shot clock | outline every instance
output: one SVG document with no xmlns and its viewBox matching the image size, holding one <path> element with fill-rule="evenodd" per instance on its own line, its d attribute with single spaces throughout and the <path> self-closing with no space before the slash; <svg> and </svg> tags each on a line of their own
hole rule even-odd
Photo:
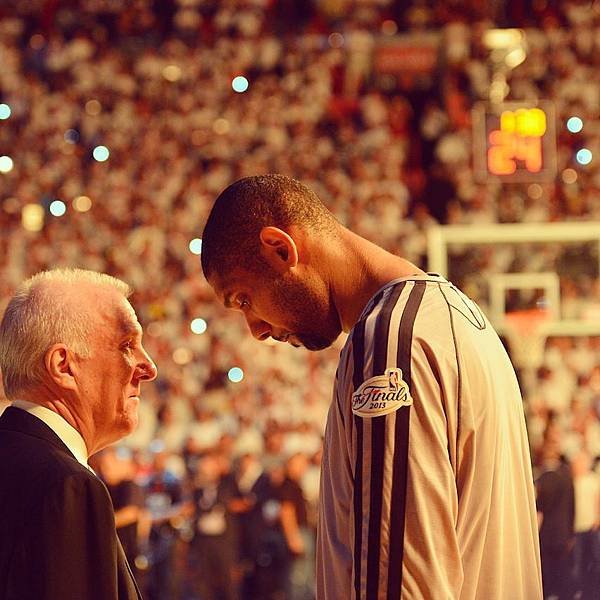
<svg viewBox="0 0 600 600">
<path fill-rule="evenodd" d="M 492 177 L 508 182 L 540 182 L 553 180 L 556 174 L 556 141 L 554 108 L 551 102 L 539 102 L 530 104 L 512 103 L 494 104 L 478 103 L 473 110 L 473 127 L 474 169 L 477 180 L 484 181 Z"/>
</svg>

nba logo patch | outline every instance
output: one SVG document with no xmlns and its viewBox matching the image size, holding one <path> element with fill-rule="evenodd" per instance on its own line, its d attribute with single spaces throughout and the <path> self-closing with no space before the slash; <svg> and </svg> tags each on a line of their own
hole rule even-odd
<svg viewBox="0 0 600 600">
<path fill-rule="evenodd" d="M 373 377 L 363 382 L 352 396 L 352 413 L 362 417 L 374 417 L 388 414 L 397 410 L 403 406 L 410 406 L 413 402 L 409 392 L 408 384 L 402 378 L 402 371 L 398 368 L 388 368 L 383 375 Z"/>
</svg>

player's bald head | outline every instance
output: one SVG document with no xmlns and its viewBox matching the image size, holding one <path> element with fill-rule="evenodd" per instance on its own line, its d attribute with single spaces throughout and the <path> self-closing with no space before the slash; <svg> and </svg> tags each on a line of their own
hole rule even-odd
<svg viewBox="0 0 600 600">
<path fill-rule="evenodd" d="M 227 273 L 236 268 L 256 272 L 269 268 L 260 253 L 260 232 L 264 227 L 273 226 L 287 231 L 290 226 L 298 226 L 308 232 L 335 231 L 336 220 L 313 191 L 299 181 L 283 175 L 269 174 L 240 179 L 225 189 L 216 199 L 206 224 L 202 239 L 202 267 L 206 278 L 210 279 L 216 273 Z"/>
</svg>

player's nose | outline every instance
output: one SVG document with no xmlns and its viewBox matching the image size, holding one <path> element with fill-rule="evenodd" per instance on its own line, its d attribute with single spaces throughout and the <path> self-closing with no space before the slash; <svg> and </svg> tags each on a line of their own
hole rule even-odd
<svg viewBox="0 0 600 600">
<path fill-rule="evenodd" d="M 157 369 L 154 362 L 144 348 L 140 348 L 141 352 L 141 356 L 136 369 L 139 380 L 150 381 L 154 380 L 157 376 Z"/>
</svg>

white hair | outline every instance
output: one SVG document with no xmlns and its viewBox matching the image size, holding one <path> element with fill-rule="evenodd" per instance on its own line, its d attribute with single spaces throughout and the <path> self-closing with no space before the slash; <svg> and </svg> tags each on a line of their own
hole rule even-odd
<svg viewBox="0 0 600 600">
<path fill-rule="evenodd" d="M 45 373 L 44 358 L 47 351 L 53 344 L 62 343 L 78 355 L 85 358 L 90 356 L 88 341 L 92 324 L 89 314 L 89 306 L 79 303 L 65 301 L 65 292 L 74 291 L 83 283 L 103 288 L 113 288 L 127 298 L 132 294 L 131 288 L 124 282 L 106 274 L 79 269 L 55 269 L 38 273 L 21 284 L 8 304 L 0 325 L 0 367 L 6 397 L 14 401 L 19 392 L 41 382 Z"/>
</svg>

